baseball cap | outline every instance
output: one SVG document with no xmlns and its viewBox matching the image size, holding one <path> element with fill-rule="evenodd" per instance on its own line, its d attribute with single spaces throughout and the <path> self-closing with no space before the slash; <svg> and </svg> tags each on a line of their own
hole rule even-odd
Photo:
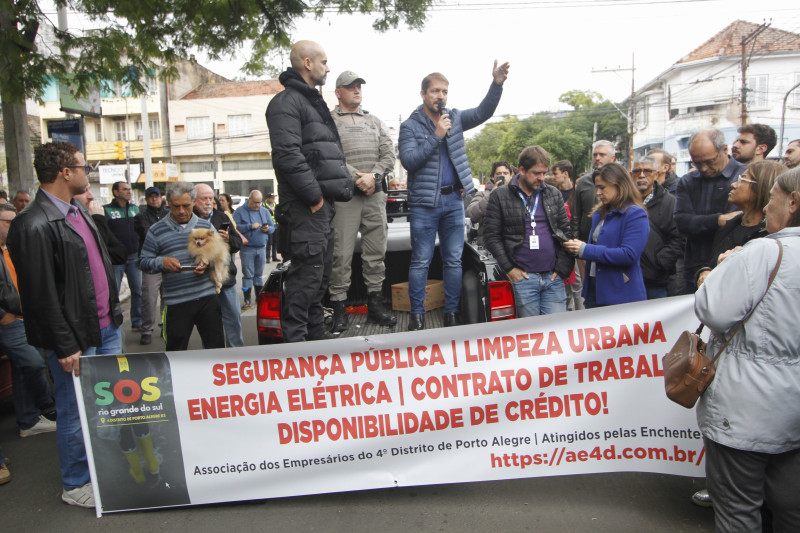
<svg viewBox="0 0 800 533">
<path fill-rule="evenodd" d="M 357 81 L 363 84 L 366 83 L 364 79 L 358 76 L 355 72 L 351 71 L 343 71 L 337 78 L 335 87 L 347 86 Z"/>
<path fill-rule="evenodd" d="M 158 187 L 153 186 L 146 189 L 145 193 L 145 197 L 149 197 L 150 195 L 155 194 L 161 196 L 161 192 Z"/>
</svg>

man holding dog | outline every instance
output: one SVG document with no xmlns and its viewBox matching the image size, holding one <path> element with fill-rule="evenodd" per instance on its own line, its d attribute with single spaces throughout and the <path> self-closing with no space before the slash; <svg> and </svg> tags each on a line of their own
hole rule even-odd
<svg viewBox="0 0 800 533">
<path fill-rule="evenodd" d="M 206 272 L 208 265 L 202 263 L 197 266 L 188 249 L 189 236 L 194 228 L 214 229 L 211 224 L 192 213 L 197 192 L 191 184 L 184 182 L 172 182 L 167 187 L 167 198 L 171 216 L 165 217 L 150 227 L 142 248 L 139 266 L 146 273 L 162 273 L 163 301 L 165 305 L 163 324 L 163 334 L 167 351 L 181 351 L 187 349 L 193 327 L 197 326 L 204 348 L 224 348 L 225 342 L 221 311 L 214 283 Z"/>
<path fill-rule="evenodd" d="M 238 294 L 236 286 L 236 276 L 237 272 L 233 255 L 242 248 L 242 240 L 236 229 L 230 226 L 230 218 L 223 212 L 214 210 L 214 191 L 207 184 L 196 184 L 195 188 L 196 194 L 194 209 L 194 214 L 210 223 L 219 233 L 221 237 L 227 244 L 230 252 L 229 275 L 228 280 L 224 282 L 218 297 L 220 305 L 227 347 L 239 347 L 244 346 L 242 331 Z"/>
</svg>

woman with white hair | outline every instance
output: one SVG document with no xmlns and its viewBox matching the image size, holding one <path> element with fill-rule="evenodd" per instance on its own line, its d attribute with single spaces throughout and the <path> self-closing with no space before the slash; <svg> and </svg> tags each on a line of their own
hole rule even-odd
<svg viewBox="0 0 800 533">
<path fill-rule="evenodd" d="M 800 167 L 780 175 L 772 188 L 770 201 L 764 209 L 769 236 L 751 241 L 720 263 L 708 276 L 696 294 L 695 313 L 713 332 L 707 348 L 709 354 L 716 354 L 723 342 L 733 336 L 717 361 L 716 377 L 701 398 L 697 410 L 698 423 L 704 437 L 708 488 L 714 507 L 717 532 L 760 532 L 762 528 L 760 508 L 766 500 L 772 513 L 774 532 L 800 531 L 800 329 L 797 325 L 800 307 L 800 172 Z M 768 279 L 779 260 L 779 268 L 771 286 Z"/>
</svg>

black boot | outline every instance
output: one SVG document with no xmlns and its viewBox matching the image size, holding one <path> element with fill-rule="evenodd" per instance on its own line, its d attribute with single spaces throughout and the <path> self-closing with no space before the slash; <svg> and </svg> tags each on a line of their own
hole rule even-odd
<svg viewBox="0 0 800 533">
<path fill-rule="evenodd" d="M 348 319 L 346 311 L 346 300 L 334 301 L 332 302 L 334 313 L 332 331 L 335 332 L 341 332 L 348 329 Z"/>
<path fill-rule="evenodd" d="M 241 310 L 246 310 L 250 309 L 251 305 L 251 289 L 249 288 L 245 290 L 244 291 L 244 302 L 241 307 Z"/>
<path fill-rule="evenodd" d="M 392 315 L 390 311 L 385 308 L 381 292 L 378 291 L 368 293 L 368 311 L 367 320 L 370 322 L 375 322 L 383 326 L 392 326 L 396 325 L 397 319 Z"/>
<path fill-rule="evenodd" d="M 444 314 L 444 327 L 449 327 L 461 325 L 461 323 L 457 312 L 448 312 Z"/>
<path fill-rule="evenodd" d="M 258 298 L 263 289 L 263 285 L 262 287 L 254 287 L 255 293 L 255 298 L 256 302 L 258 302 Z"/>
<path fill-rule="evenodd" d="M 424 329 L 424 314 L 417 314 L 411 313 L 409 317 L 408 331 L 415 331 Z"/>
</svg>

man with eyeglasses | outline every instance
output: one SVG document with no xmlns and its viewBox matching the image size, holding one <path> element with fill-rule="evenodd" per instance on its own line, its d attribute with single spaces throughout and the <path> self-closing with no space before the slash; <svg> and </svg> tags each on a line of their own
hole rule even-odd
<svg viewBox="0 0 800 533">
<path fill-rule="evenodd" d="M 646 207 L 650 226 L 650 231 L 644 251 L 640 258 L 640 262 L 648 300 L 667 297 L 670 278 L 675 271 L 677 261 L 683 254 L 683 238 L 678 231 L 674 219 L 675 197 L 656 181 L 659 165 L 656 159 L 648 156 L 637 160 L 631 173 L 633 179 Z"/>
<path fill-rule="evenodd" d="M 692 294 L 697 290 L 695 274 L 700 267 L 708 262 L 714 235 L 718 227 L 724 226 L 727 221 L 740 213 L 728 200 L 731 185 L 747 167 L 730 157 L 723 133 L 717 129 L 704 129 L 695 133 L 690 137 L 688 145 L 689 153 L 695 169 L 683 176 L 678 184 L 675 212 L 675 220 L 679 231 L 687 237 L 686 247 L 684 255 L 684 281 L 686 294 Z"/>
<path fill-rule="evenodd" d="M 497 189 L 489 198 L 484 219 L 484 245 L 493 255 L 512 283 L 518 317 L 566 312 L 566 292 L 563 280 L 569 278 L 574 266 L 574 258 L 561 244 L 572 237 L 570 225 L 562 195 L 557 188 L 546 184 L 544 178 L 551 161 L 548 152 L 541 147 L 533 145 L 524 149 L 519 156 L 519 173 L 513 177 L 510 183 Z"/>
<path fill-rule="evenodd" d="M 56 433 L 63 488 L 61 498 L 65 503 L 82 507 L 95 507 L 72 375 L 79 376 L 81 354 L 118 354 L 122 352 L 120 327 L 122 319 L 114 272 L 104 243 L 87 209 L 73 197 L 86 191 L 88 180 L 85 158 L 73 144 L 53 141 L 34 149 L 34 165 L 40 185 L 34 201 L 12 221 L 8 236 L 8 246 L 16 270 L 26 335 L 30 344 L 46 350 L 46 357 L 53 377 L 58 421 Z"/>
</svg>

